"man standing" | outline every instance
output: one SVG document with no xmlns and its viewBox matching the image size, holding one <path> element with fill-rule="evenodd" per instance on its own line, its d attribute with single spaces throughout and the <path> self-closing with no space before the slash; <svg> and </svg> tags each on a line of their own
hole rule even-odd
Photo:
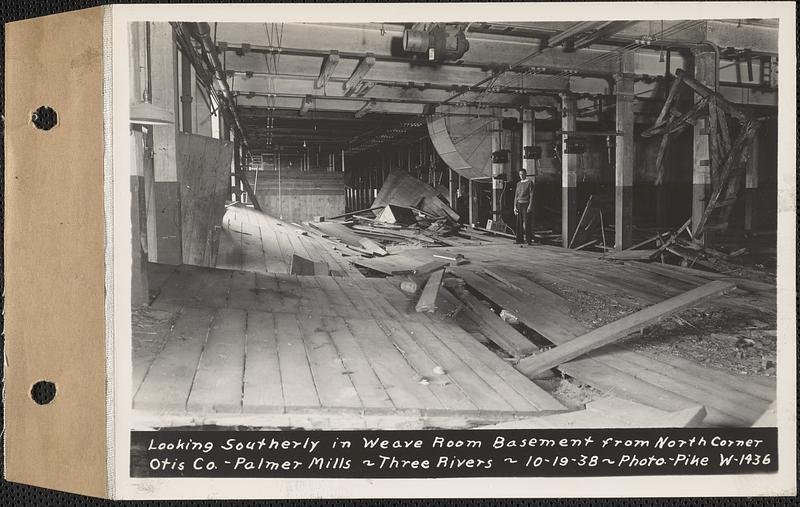
<svg viewBox="0 0 800 507">
<path fill-rule="evenodd" d="M 532 228 L 534 197 L 533 188 L 533 181 L 529 180 L 525 170 L 519 170 L 520 181 L 517 184 L 515 193 L 514 204 L 514 211 L 516 218 L 516 244 L 523 244 L 523 228 L 524 230 L 524 240 L 529 246 L 532 242 Z"/>
</svg>

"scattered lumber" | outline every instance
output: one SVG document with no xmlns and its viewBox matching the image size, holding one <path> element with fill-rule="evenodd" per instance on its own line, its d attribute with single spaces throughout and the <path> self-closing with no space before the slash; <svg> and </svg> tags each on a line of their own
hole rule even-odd
<svg viewBox="0 0 800 507">
<path fill-rule="evenodd" d="M 544 371 L 576 358 L 601 347 L 619 340 L 632 333 L 673 314 L 697 304 L 707 299 L 724 293 L 735 288 L 734 283 L 723 281 L 714 281 L 649 307 L 566 342 L 540 354 L 522 360 L 517 364 L 517 369 L 529 376 L 536 375 Z"/>
<path fill-rule="evenodd" d="M 449 265 L 456 266 L 466 264 L 469 262 L 464 255 L 460 254 L 456 254 L 455 257 L 444 256 L 435 254 L 433 257 L 449 261 Z"/>
<path fill-rule="evenodd" d="M 453 289 L 446 289 L 461 301 L 470 312 L 474 320 L 480 327 L 480 332 L 487 338 L 514 358 L 521 358 L 530 355 L 539 350 L 538 347 L 492 311 L 489 307 L 463 288 L 461 290 Z"/>
<path fill-rule="evenodd" d="M 445 269 L 441 269 L 433 272 L 428 279 L 416 306 L 416 311 L 432 313 L 436 310 L 436 303 Z"/>
<path fill-rule="evenodd" d="M 371 208 L 354 211 L 328 218 L 330 220 L 348 217 L 364 213 L 369 212 L 384 208 L 381 206 L 371 207 Z"/>
<path fill-rule="evenodd" d="M 417 208 L 433 216 L 445 217 L 457 223 L 460 218 L 442 199 L 439 191 L 405 171 L 396 170 L 389 173 L 373 203 L 373 207 L 393 205 Z"/>
<path fill-rule="evenodd" d="M 416 274 L 426 275 L 443 268 L 449 265 L 449 262 L 446 262 L 434 260 L 420 266 L 413 268 L 413 273 Z"/>
<path fill-rule="evenodd" d="M 392 204 L 388 204 L 376 218 L 376 221 L 391 224 L 397 224 L 409 226 L 417 223 L 417 216 L 415 212 L 412 208 Z"/>
<path fill-rule="evenodd" d="M 330 276 L 330 268 L 328 264 L 322 261 L 314 261 L 293 253 L 290 263 L 289 273 L 294 275 L 311 276 Z"/>
<path fill-rule="evenodd" d="M 384 256 L 389 254 L 382 247 L 370 239 L 361 237 L 349 228 L 341 223 L 327 222 L 313 223 L 309 221 L 309 224 L 329 236 L 337 238 L 342 242 L 351 247 L 355 247 L 356 251 L 361 250 L 365 251 L 370 254 Z"/>
</svg>

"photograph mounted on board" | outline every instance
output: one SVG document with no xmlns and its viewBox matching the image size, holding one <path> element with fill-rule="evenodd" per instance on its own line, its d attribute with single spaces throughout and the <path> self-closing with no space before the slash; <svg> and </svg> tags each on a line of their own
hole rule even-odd
<svg viewBox="0 0 800 507">
<path fill-rule="evenodd" d="M 129 22 L 132 267 L 132 429 L 343 430 L 646 428 L 738 428 L 776 425 L 778 145 L 778 21 L 771 19 L 464 22 L 248 23 L 207 20 L 203 22 Z"/>
</svg>

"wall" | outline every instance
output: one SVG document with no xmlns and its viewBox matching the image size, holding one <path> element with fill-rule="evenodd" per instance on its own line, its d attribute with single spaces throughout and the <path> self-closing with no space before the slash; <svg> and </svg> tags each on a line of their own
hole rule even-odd
<svg viewBox="0 0 800 507">
<path fill-rule="evenodd" d="M 278 171 L 257 171 L 248 171 L 247 176 L 265 213 L 290 222 L 298 222 L 310 220 L 317 216 L 331 217 L 345 213 L 345 197 L 344 174 L 340 172 L 316 171 L 302 171 L 284 168 L 280 173 L 280 182 Z"/>
</svg>

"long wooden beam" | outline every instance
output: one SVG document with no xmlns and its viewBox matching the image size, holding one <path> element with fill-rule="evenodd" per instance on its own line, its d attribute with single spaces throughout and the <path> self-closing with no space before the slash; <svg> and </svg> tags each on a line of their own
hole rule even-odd
<svg viewBox="0 0 800 507">
<path fill-rule="evenodd" d="M 673 314 L 697 304 L 705 300 L 722 294 L 736 287 L 734 283 L 726 281 L 718 280 L 709 283 L 667 300 L 644 309 L 612 323 L 608 324 L 542 353 L 521 360 L 517 365 L 517 369 L 528 376 L 533 376 L 621 339 L 630 334 Z"/>
</svg>

